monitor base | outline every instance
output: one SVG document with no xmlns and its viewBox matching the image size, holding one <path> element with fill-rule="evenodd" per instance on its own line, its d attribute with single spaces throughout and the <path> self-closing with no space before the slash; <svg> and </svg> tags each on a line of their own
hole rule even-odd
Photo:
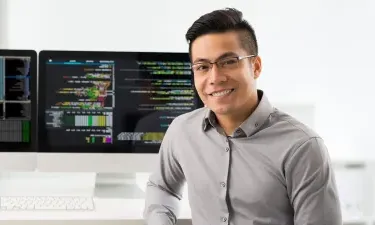
<svg viewBox="0 0 375 225">
<path fill-rule="evenodd" d="M 97 173 L 96 176 L 94 193 L 94 197 L 99 198 L 108 198 L 139 199 L 145 199 L 145 192 L 141 189 L 137 183 L 136 174 L 108 173 Z"/>
</svg>

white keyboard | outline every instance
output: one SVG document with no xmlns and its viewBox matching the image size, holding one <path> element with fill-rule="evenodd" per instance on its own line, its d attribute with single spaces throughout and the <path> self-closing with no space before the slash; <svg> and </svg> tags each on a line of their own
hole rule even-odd
<svg viewBox="0 0 375 225">
<path fill-rule="evenodd" d="M 0 210 L 4 211 L 8 211 L 12 210 L 14 211 L 29 210 L 62 210 L 69 211 L 73 210 L 83 211 L 94 210 L 94 203 L 92 197 L 84 197 L 80 196 L 74 197 L 67 197 L 49 196 L 45 197 L 39 196 L 25 196 L 21 197 L 10 196 L 6 197 L 0 197 Z"/>
</svg>

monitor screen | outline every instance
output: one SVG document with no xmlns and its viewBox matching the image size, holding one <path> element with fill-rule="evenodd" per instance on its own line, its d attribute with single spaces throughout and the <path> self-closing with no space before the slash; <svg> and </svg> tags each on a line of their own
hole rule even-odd
<svg viewBox="0 0 375 225">
<path fill-rule="evenodd" d="M 7 151 L 33 151 L 33 144 L 36 141 L 33 135 L 32 126 L 32 122 L 35 115 L 33 111 L 34 107 L 32 104 L 33 100 L 32 96 L 33 90 L 36 85 L 34 82 L 36 69 L 36 55 L 35 51 L 22 51 L 0 50 L 0 148 L 2 152 Z"/>
<path fill-rule="evenodd" d="M 74 152 L 143 153 L 157 153 L 168 126 L 175 117 L 203 106 L 198 97 L 192 83 L 192 74 L 188 53 L 104 52 L 96 52 L 42 51 L 40 55 L 39 88 L 40 88 L 39 111 L 41 115 L 39 124 L 41 151 L 48 152 Z"/>
</svg>

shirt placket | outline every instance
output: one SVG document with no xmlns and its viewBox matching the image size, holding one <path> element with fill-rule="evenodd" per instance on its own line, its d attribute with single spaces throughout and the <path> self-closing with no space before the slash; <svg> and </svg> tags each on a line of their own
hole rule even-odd
<svg viewBox="0 0 375 225">
<path fill-rule="evenodd" d="M 230 164 L 231 152 L 231 148 L 230 141 L 229 137 L 225 137 L 224 153 L 223 155 L 224 159 L 223 162 L 224 162 L 221 179 L 220 183 L 217 185 L 220 185 L 220 194 L 219 198 L 220 198 L 221 211 L 220 220 L 220 224 L 229 224 L 229 209 L 227 201 L 226 201 L 228 193 L 228 188 Z"/>
</svg>

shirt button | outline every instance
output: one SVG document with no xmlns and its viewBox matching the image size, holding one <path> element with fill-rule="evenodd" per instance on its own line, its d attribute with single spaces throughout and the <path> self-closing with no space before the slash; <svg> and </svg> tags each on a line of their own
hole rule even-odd
<svg viewBox="0 0 375 225">
<path fill-rule="evenodd" d="M 222 222 L 226 222 L 227 220 L 227 218 L 226 217 L 222 217 L 221 220 Z"/>
<path fill-rule="evenodd" d="M 226 183 L 225 182 L 221 182 L 221 187 L 224 187 L 222 188 L 226 187 Z"/>
<path fill-rule="evenodd" d="M 258 123 L 255 123 L 255 127 L 259 126 L 258 125 Z"/>
<path fill-rule="evenodd" d="M 227 153 L 229 151 L 229 147 L 226 147 L 225 151 L 226 149 Z"/>
</svg>

